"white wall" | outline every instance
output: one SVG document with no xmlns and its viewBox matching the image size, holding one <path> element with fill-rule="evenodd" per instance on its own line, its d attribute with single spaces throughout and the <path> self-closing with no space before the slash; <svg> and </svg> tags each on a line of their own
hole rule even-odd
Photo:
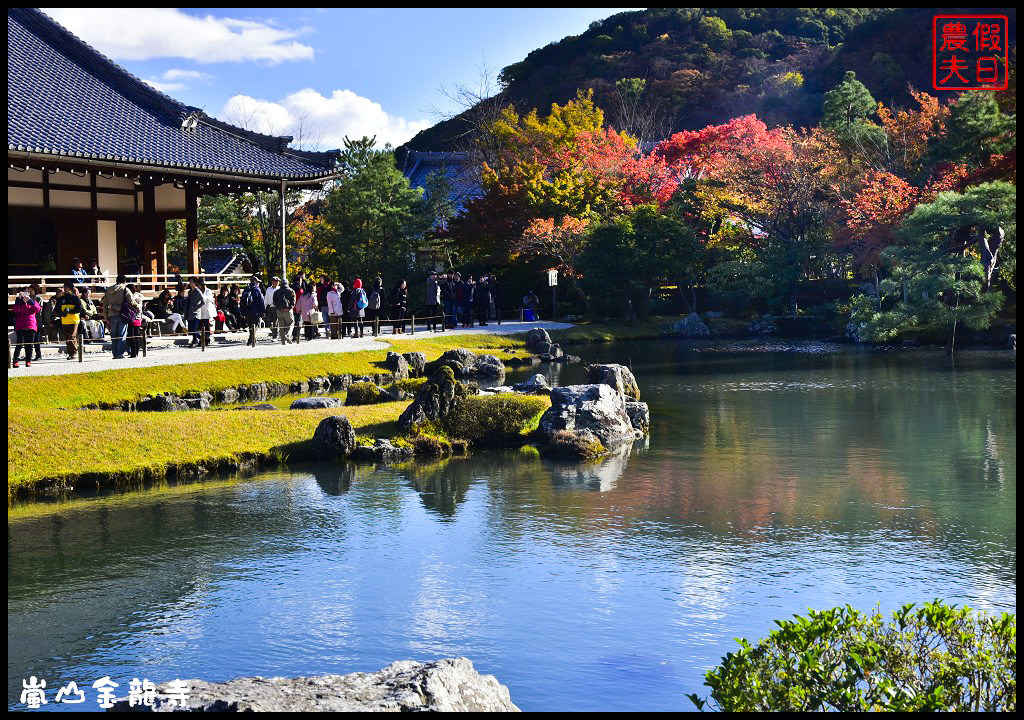
<svg viewBox="0 0 1024 720">
<path fill-rule="evenodd" d="M 105 274 L 117 275 L 117 257 L 116 221 L 108 220 L 97 220 L 98 251 L 97 258 L 101 271 Z"/>
</svg>

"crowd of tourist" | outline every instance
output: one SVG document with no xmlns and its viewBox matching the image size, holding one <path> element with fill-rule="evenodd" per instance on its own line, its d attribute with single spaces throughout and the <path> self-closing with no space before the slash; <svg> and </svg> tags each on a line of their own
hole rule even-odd
<svg viewBox="0 0 1024 720">
<path fill-rule="evenodd" d="M 365 284 L 359 276 L 346 281 L 323 275 L 318 282 L 303 271 L 291 280 L 274 276 L 265 285 L 257 274 L 244 289 L 233 283 L 214 289 L 197 276 L 186 281 L 177 274 L 172 285 L 148 300 L 124 274 L 118 275 L 114 284 L 104 288 L 95 259 L 89 271 L 75 258 L 71 279 L 48 299 L 37 283 L 20 289 L 12 309 L 15 340 L 12 366 L 17 368 L 24 352 L 26 366 L 41 358 L 40 345 L 45 342 L 61 342 L 68 358 L 77 358 L 80 342 L 110 338 L 114 359 L 133 358 L 141 354 L 145 333 L 184 334 L 190 338 L 189 347 L 201 346 L 227 331 L 248 331 L 247 345 L 255 346 L 257 328 L 269 328 L 271 340 L 284 344 L 324 337 L 334 339 L 363 338 L 368 330 L 375 337 L 388 326 L 393 334 L 404 334 L 409 323 L 409 284 L 401 278 L 388 290 L 379 276 Z M 462 276 L 460 272 L 430 273 L 425 284 L 426 326 L 432 331 L 500 322 L 500 285 L 494 275 Z M 539 301 L 532 291 L 522 298 L 524 319 L 535 319 Z"/>
</svg>

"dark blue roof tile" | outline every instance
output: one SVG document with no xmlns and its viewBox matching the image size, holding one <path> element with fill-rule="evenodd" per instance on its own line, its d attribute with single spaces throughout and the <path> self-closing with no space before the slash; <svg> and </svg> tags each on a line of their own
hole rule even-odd
<svg viewBox="0 0 1024 720">
<path fill-rule="evenodd" d="M 332 173 L 337 152 L 316 153 L 287 149 L 290 139 L 253 133 L 216 120 L 157 91 L 84 43 L 38 10 L 26 8 L 8 8 L 8 149 L 164 167 L 186 168 L 249 177 L 298 179 L 323 177 Z M 182 122 L 191 114 L 198 120 L 193 129 L 183 129 Z"/>
</svg>

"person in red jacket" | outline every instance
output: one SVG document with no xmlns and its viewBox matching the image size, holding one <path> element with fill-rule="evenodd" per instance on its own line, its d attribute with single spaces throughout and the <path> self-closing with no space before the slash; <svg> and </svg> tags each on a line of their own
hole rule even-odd
<svg viewBox="0 0 1024 720">
<path fill-rule="evenodd" d="M 16 342 L 12 366 L 15 368 L 19 367 L 19 360 L 22 348 L 26 348 L 26 367 L 31 367 L 32 345 L 35 341 L 38 327 L 37 315 L 41 310 L 41 306 L 30 294 L 27 288 L 21 288 L 14 304 Z"/>
</svg>

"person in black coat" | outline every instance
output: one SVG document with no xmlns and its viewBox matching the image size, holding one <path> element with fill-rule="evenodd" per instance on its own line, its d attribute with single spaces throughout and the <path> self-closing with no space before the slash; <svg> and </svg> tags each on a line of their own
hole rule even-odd
<svg viewBox="0 0 1024 720">
<path fill-rule="evenodd" d="M 474 305 L 480 326 L 486 326 L 488 317 L 490 310 L 491 298 L 489 285 L 486 276 L 482 276 L 476 285 L 474 291 Z"/>
<path fill-rule="evenodd" d="M 404 330 L 405 322 L 404 318 L 408 307 L 408 296 L 407 283 L 403 278 L 395 287 L 391 295 L 391 318 L 393 322 L 393 334 L 403 334 Z"/>
</svg>

